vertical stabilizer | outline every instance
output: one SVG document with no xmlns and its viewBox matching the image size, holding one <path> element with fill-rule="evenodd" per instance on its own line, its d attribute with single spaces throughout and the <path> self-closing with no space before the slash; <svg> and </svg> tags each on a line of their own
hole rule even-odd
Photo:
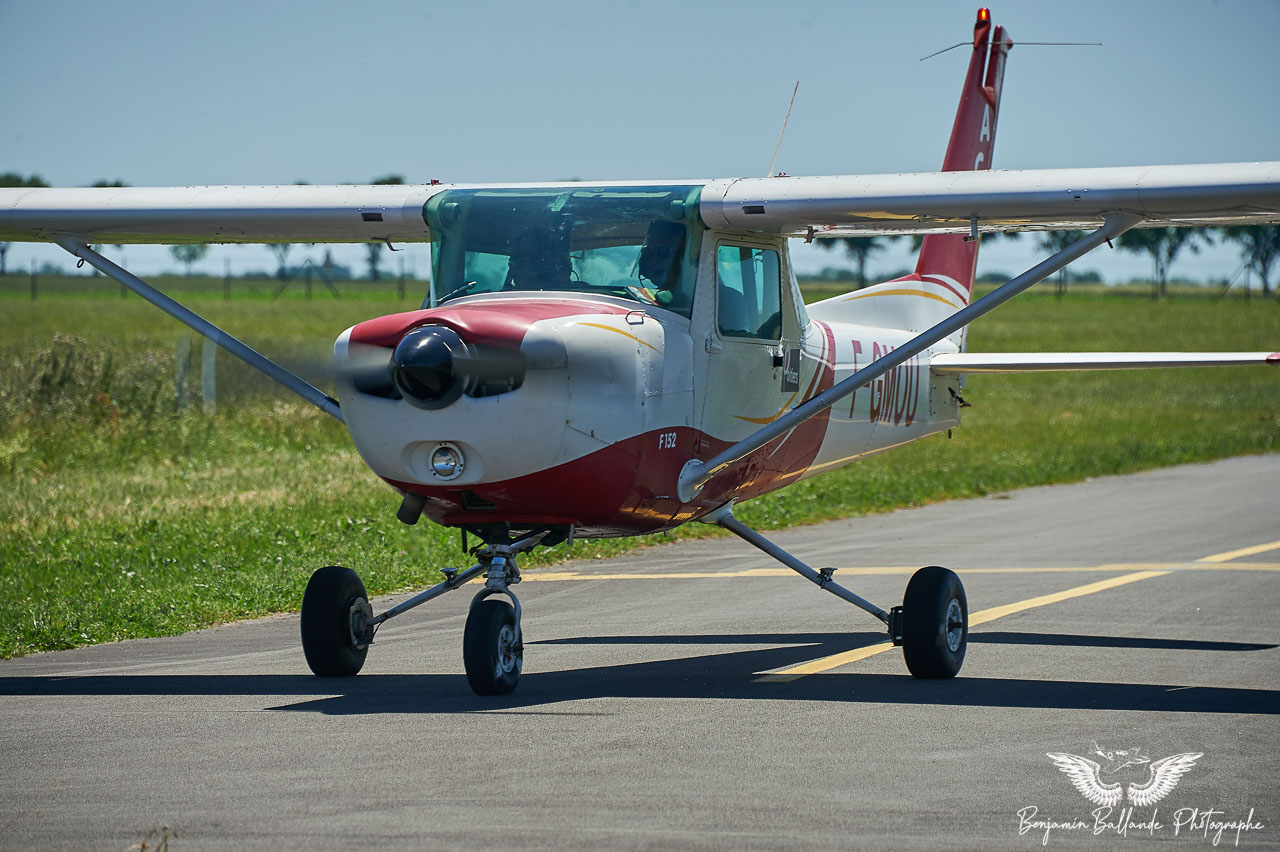
<svg viewBox="0 0 1280 852">
<path fill-rule="evenodd" d="M 926 330 L 971 302 L 978 243 L 959 233 L 924 236 L 915 272 L 877 285 L 808 305 L 810 316 L 917 332 Z M 980 9 L 974 31 L 972 54 L 943 165 L 944 172 L 990 169 L 1005 62 L 1012 43 L 1002 27 L 992 28 L 988 9 Z M 965 332 L 964 328 L 949 337 L 956 347 L 963 349 Z"/>
<path fill-rule="evenodd" d="M 943 164 L 942 171 L 959 171 L 989 169 L 991 165 L 1005 62 L 1012 43 L 1002 27 L 992 28 L 988 9 L 979 10 L 974 32 L 973 51 Z M 923 240 L 916 268 L 916 276 L 933 279 L 963 291 L 965 302 L 969 301 L 976 264 L 978 242 L 966 240 L 965 235 L 927 235 Z"/>
</svg>

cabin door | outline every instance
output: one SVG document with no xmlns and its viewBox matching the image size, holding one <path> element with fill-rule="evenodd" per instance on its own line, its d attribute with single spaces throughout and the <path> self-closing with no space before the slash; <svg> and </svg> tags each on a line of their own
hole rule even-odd
<svg viewBox="0 0 1280 852">
<path fill-rule="evenodd" d="M 778 418 L 796 402 L 800 389 L 800 332 L 791 288 L 782 286 L 787 279 L 785 244 L 723 237 L 704 241 L 700 280 L 714 283 L 700 288 L 702 310 L 696 311 L 695 326 L 704 330 L 698 374 L 696 407 L 699 417 L 700 440 L 695 448 L 695 457 L 705 458 Z M 758 458 L 739 466 L 737 481 L 747 481 L 759 474 L 768 454 L 757 453 Z"/>
</svg>

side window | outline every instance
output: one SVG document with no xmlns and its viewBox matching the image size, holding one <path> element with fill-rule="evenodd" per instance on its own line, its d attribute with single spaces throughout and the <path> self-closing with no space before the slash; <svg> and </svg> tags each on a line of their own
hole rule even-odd
<svg viewBox="0 0 1280 852">
<path fill-rule="evenodd" d="M 721 336 L 775 341 L 781 339 L 781 289 L 778 252 L 771 250 L 721 244 L 717 249 L 717 324 Z"/>
</svg>

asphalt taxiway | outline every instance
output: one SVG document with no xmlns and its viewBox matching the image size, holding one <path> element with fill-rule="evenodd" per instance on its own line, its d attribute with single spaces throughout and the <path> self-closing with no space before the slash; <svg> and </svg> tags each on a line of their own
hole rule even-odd
<svg viewBox="0 0 1280 852">
<path fill-rule="evenodd" d="M 450 594 L 386 626 L 358 677 L 323 681 L 309 676 L 299 647 L 297 616 L 276 617 L 165 639 L 134 641 L 0 662 L 0 849 L 121 849 L 170 834 L 173 850 L 243 848 L 678 848 L 682 849 L 1027 848 L 1061 844 L 1125 848 L 1151 840 L 1203 847 L 1280 847 L 1280 454 L 1020 491 L 777 533 L 774 540 L 883 607 L 898 603 L 911 570 L 930 563 L 954 568 L 966 584 L 974 628 L 964 670 L 955 681 L 913 680 L 874 619 L 806 582 L 735 538 L 656 546 L 619 559 L 579 561 L 529 572 L 518 590 L 525 609 L 525 674 L 517 693 L 499 699 L 473 696 L 462 673 L 460 642 L 470 593 Z M 1150 766 L 1169 755 L 1200 755 L 1157 805 L 1098 813 L 1047 754 L 1091 756 L 1121 788 L 1148 780 Z"/>
</svg>

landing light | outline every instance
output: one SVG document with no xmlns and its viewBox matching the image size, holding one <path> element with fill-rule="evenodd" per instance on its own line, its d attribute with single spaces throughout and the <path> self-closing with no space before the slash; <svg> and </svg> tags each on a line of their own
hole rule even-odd
<svg viewBox="0 0 1280 852">
<path fill-rule="evenodd" d="M 441 479 L 448 480 L 454 479 L 461 474 L 464 468 L 464 462 L 461 452 L 454 446 L 450 444 L 441 444 L 432 452 L 430 466 L 433 473 Z"/>
</svg>

